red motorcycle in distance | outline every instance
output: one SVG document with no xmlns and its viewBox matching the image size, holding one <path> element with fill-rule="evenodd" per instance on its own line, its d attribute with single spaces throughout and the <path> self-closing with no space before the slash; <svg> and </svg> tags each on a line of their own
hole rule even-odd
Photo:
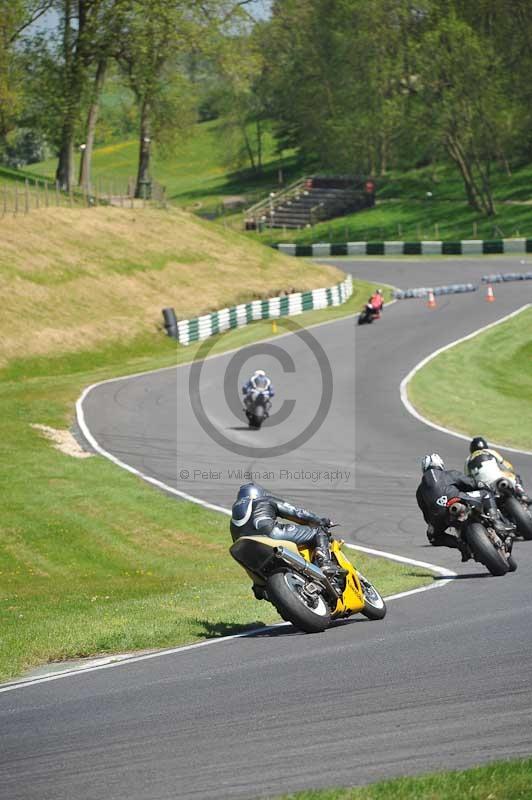
<svg viewBox="0 0 532 800">
<path fill-rule="evenodd" d="M 379 289 L 372 295 L 359 315 L 358 320 L 358 325 L 368 324 L 372 323 L 375 319 L 380 319 L 383 305 L 382 291 Z"/>
</svg>

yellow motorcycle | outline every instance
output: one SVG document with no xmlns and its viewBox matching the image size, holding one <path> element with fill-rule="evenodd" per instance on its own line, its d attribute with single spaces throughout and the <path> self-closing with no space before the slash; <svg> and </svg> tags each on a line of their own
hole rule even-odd
<svg viewBox="0 0 532 800">
<path fill-rule="evenodd" d="M 253 582 L 253 590 L 256 597 L 270 602 L 277 610 L 282 618 L 291 623 L 297 628 L 308 633 L 323 632 L 333 620 L 345 618 L 359 612 L 371 620 L 381 620 L 386 614 L 386 604 L 376 589 L 354 566 L 342 552 L 342 540 L 332 539 L 330 546 L 332 559 L 341 567 L 338 576 L 327 576 L 313 561 L 313 550 L 305 546 L 298 546 L 292 542 L 258 535 L 239 537 L 230 548 L 231 555 L 245 570 Z"/>
</svg>

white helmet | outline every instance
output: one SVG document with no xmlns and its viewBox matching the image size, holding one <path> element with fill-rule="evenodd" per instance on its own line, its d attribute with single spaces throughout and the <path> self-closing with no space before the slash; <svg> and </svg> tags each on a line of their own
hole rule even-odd
<svg viewBox="0 0 532 800">
<path fill-rule="evenodd" d="M 433 453 L 432 454 L 423 456 L 421 464 L 423 473 L 429 469 L 439 469 L 444 470 L 445 466 L 443 461 L 439 454 Z"/>
<path fill-rule="evenodd" d="M 266 375 L 265 371 L 261 369 L 257 369 L 254 373 L 254 377 L 264 376 Z"/>
</svg>

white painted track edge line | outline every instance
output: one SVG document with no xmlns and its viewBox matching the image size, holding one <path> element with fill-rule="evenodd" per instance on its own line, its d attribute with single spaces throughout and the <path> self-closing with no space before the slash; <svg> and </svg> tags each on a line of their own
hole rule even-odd
<svg viewBox="0 0 532 800">
<path fill-rule="evenodd" d="M 518 309 L 487 325 L 438 349 L 418 362 L 401 381 L 399 389 L 401 401 L 408 412 L 420 422 L 438 431 L 469 442 L 471 437 L 440 425 L 423 416 L 413 405 L 408 396 L 408 385 L 416 374 L 425 366 L 442 353 L 461 343 L 474 338 L 484 332 L 516 316 L 532 306 L 532 304 L 528 303 Z M 491 447 L 523 455 L 532 456 L 532 451 L 519 449 L 492 442 Z"/>
</svg>

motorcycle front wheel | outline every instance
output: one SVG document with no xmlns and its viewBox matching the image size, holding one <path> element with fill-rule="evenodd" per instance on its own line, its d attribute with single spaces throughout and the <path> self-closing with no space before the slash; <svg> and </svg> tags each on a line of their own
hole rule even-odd
<svg viewBox="0 0 532 800">
<path fill-rule="evenodd" d="M 467 526 L 464 534 L 468 544 L 473 554 L 488 570 L 493 576 L 501 576 L 505 574 L 509 571 L 509 565 L 507 561 L 490 540 L 483 526 L 479 523 L 472 523 Z"/>
<path fill-rule="evenodd" d="M 516 524 L 518 534 L 527 540 L 532 540 L 532 518 L 529 513 L 522 505 L 516 497 L 508 497 L 505 502 L 503 508 L 503 513 Z"/>
<path fill-rule="evenodd" d="M 293 571 L 283 570 L 271 574 L 267 581 L 267 589 L 268 597 L 284 620 L 292 623 L 295 627 L 308 633 L 315 633 L 324 631 L 330 624 L 331 615 L 330 608 L 321 594 L 311 595 L 306 593 L 305 589 L 308 582 L 304 577 Z"/>
<path fill-rule="evenodd" d="M 359 612 L 371 620 L 380 620 L 384 618 L 387 612 L 387 608 L 384 600 L 372 584 L 358 571 L 358 575 L 361 585 L 364 598 L 364 608 Z"/>
</svg>

